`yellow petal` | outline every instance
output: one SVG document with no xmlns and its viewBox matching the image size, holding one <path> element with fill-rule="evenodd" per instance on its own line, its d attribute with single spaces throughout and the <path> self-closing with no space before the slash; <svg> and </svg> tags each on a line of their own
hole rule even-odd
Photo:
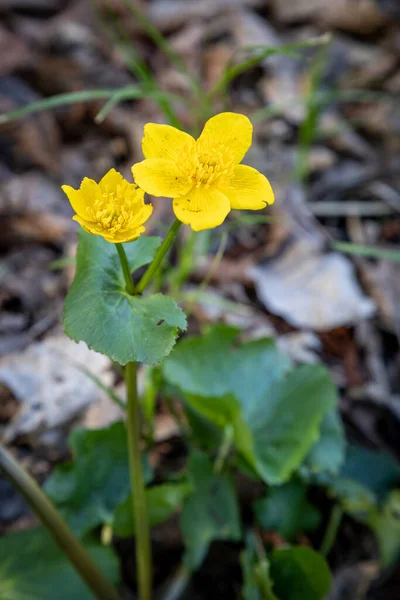
<svg viewBox="0 0 400 600">
<path fill-rule="evenodd" d="M 202 145 L 209 146 L 222 145 L 230 149 L 236 163 L 239 163 L 243 158 L 251 144 L 253 127 L 249 119 L 243 114 L 227 112 L 218 114 L 207 121 L 198 141 Z"/>
<path fill-rule="evenodd" d="M 113 168 L 107 172 L 99 182 L 99 186 L 103 192 L 104 191 L 109 188 L 116 189 L 118 185 L 121 185 L 128 182 L 124 179 L 122 175 Z"/>
<path fill-rule="evenodd" d="M 148 220 L 151 215 L 153 211 L 153 204 L 144 204 L 141 208 L 130 217 L 130 224 L 129 224 L 131 228 L 135 228 L 139 227 Z"/>
<path fill-rule="evenodd" d="M 110 237 L 104 236 L 104 240 L 105 239 L 110 242 L 117 243 L 129 242 L 134 240 L 138 238 L 141 234 L 146 231 L 146 227 L 142 226 L 128 232 L 117 232 L 112 238 Z"/>
<path fill-rule="evenodd" d="M 232 209 L 241 209 L 258 210 L 264 208 L 266 204 L 273 204 L 274 200 L 274 194 L 268 179 L 262 174 L 252 167 L 243 165 L 236 165 L 234 169 L 234 174 L 230 182 L 230 186 L 222 190 L 229 198 Z"/>
<path fill-rule="evenodd" d="M 128 242 L 138 238 L 140 234 L 144 232 L 146 228 L 143 226 L 118 231 L 112 234 L 99 224 L 86 221 L 77 215 L 72 218 L 79 223 L 85 231 L 93 235 L 97 235 L 103 237 L 107 241 L 113 243 L 119 243 Z"/>
<path fill-rule="evenodd" d="M 97 189 L 97 184 L 93 181 L 87 178 L 85 178 L 82 183 L 80 189 L 76 190 L 68 185 L 63 185 L 62 189 L 67 196 L 74 211 L 88 221 L 92 221 L 94 220 L 91 209 L 92 205 L 91 199 L 94 199 Z M 81 188 L 84 188 L 88 193 L 83 192 Z"/>
<path fill-rule="evenodd" d="M 191 226 L 192 230 L 197 231 L 214 228 L 221 225 L 230 211 L 230 203 L 227 197 L 218 190 L 210 188 L 194 188 L 188 196 L 173 199 L 173 209 L 177 218 L 185 224 Z"/>
<path fill-rule="evenodd" d="M 179 156 L 182 151 L 183 147 L 192 148 L 196 142 L 192 136 L 169 125 L 163 124 L 147 123 L 144 128 L 144 137 L 142 141 L 142 148 L 145 158 L 162 158 L 174 161 L 178 160 Z"/>
<path fill-rule="evenodd" d="M 132 172 L 135 179 L 135 183 L 147 193 L 156 196 L 172 197 L 185 195 L 189 192 L 193 184 L 187 176 L 183 174 L 179 166 L 171 161 L 159 158 L 150 158 L 132 166 Z"/>
</svg>

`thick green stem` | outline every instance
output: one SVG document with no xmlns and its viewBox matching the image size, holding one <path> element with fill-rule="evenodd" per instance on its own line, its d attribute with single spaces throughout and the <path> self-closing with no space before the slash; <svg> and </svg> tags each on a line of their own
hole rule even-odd
<svg viewBox="0 0 400 600">
<path fill-rule="evenodd" d="M 131 362 L 126 365 L 124 373 L 127 391 L 127 428 L 129 463 L 131 484 L 133 519 L 135 524 L 136 540 L 136 558 L 139 600 L 151 600 L 152 586 L 152 566 L 150 532 L 144 482 L 140 443 L 141 439 L 140 416 L 140 407 L 137 386 L 137 362 Z M 137 291 L 132 281 L 128 259 L 122 244 L 116 244 L 117 249 L 126 285 L 126 291 L 132 295 Z"/>
<path fill-rule="evenodd" d="M 80 541 L 72 532 L 59 513 L 34 480 L 21 466 L 18 461 L 0 444 L 0 466 L 6 476 L 25 499 L 71 562 L 97 598 L 101 600 L 121 600 L 117 591 L 98 569 L 96 565 Z"/>
<path fill-rule="evenodd" d="M 134 285 L 131 277 L 131 273 L 127 256 L 123 247 L 124 246 L 120 243 L 115 244 L 119 257 L 126 285 L 126 290 L 129 294 L 134 295 L 135 291 Z"/>
<path fill-rule="evenodd" d="M 137 366 L 135 362 L 131 362 L 126 365 L 125 372 L 125 377 L 127 389 L 127 420 L 128 442 L 129 459 L 134 519 L 136 535 L 136 558 L 139 595 L 139 600 L 151 600 L 152 563 L 151 554 L 150 532 L 141 457 L 140 440 L 140 410 L 137 389 Z"/>
<path fill-rule="evenodd" d="M 167 234 L 157 252 L 153 260 L 140 280 L 136 287 L 136 293 L 142 293 L 150 282 L 152 278 L 160 267 L 162 261 L 172 244 L 175 239 L 180 227 L 182 223 L 177 218 L 170 228 Z"/>
</svg>

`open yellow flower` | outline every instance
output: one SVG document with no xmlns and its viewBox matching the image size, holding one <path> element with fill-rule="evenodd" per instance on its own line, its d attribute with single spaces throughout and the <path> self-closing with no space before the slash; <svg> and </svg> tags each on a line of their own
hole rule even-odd
<svg viewBox="0 0 400 600">
<path fill-rule="evenodd" d="M 73 218 L 82 226 L 84 230 L 92 234 L 101 236 L 109 242 L 118 243 L 131 241 L 139 237 L 145 230 L 144 224 L 150 216 L 153 209 L 152 204 L 144 204 L 144 191 L 126 180 L 115 169 L 111 169 L 98 183 L 88 178 L 84 178 L 78 191 L 67 185 L 62 186 L 76 214 Z"/>
<path fill-rule="evenodd" d="M 133 175 L 138 185 L 151 195 L 173 198 L 173 207 L 176 217 L 195 231 L 213 228 L 220 225 L 225 219 L 231 209 L 243 209 L 258 210 L 274 202 L 274 195 L 270 184 L 266 177 L 252 167 L 239 164 L 250 147 L 252 139 L 252 125 L 249 119 L 241 114 L 227 112 L 215 116 L 208 120 L 200 136 L 197 140 L 188 134 L 168 125 L 150 123 L 145 126 L 142 146 L 145 160 L 132 166 Z"/>
</svg>

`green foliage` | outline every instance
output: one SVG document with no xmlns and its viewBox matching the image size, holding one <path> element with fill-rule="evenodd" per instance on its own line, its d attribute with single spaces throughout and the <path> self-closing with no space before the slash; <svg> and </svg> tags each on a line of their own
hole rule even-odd
<svg viewBox="0 0 400 600">
<path fill-rule="evenodd" d="M 264 339 L 241 344 L 236 343 L 237 329 L 218 325 L 202 337 L 195 336 L 181 341 L 174 352 L 163 364 L 163 373 L 167 382 L 176 386 L 182 391 L 189 406 L 218 428 L 223 429 L 228 425 L 232 426 L 235 436 L 235 443 L 242 456 L 264 481 L 271 484 L 284 483 L 300 465 L 318 439 L 321 421 L 325 413 L 335 408 L 337 402 L 336 393 L 327 370 L 318 365 L 309 365 L 290 369 L 288 359 L 279 352 L 272 340 Z"/>
<path fill-rule="evenodd" d="M 39 527 L 32 530 L 12 533 L 0 539 L 0 575 L 2 579 L 8 582 L 8 595 L 1 595 L 2 600 L 55 600 L 70 600 L 74 598 L 81 600 L 93 600 L 94 597 L 59 548 L 44 529 Z M 86 543 L 86 548 L 102 573 L 114 584 L 118 583 L 119 575 L 119 567 L 117 558 L 111 548 L 102 547 L 98 542 L 91 540 Z"/>
<path fill-rule="evenodd" d="M 181 515 L 181 529 L 186 549 L 184 560 L 189 570 L 194 570 L 200 565 L 206 554 L 210 543 L 214 540 L 231 540 L 236 541 L 241 538 L 241 530 L 239 508 L 234 486 L 231 480 L 227 476 L 215 474 L 208 456 L 200 452 L 194 452 L 189 458 L 189 474 L 193 487 L 193 491 L 185 501 Z"/>
<path fill-rule="evenodd" d="M 246 549 L 242 551 L 240 558 L 243 578 L 242 595 L 244 600 L 279 600 L 273 591 L 273 582 L 270 575 L 270 564 L 266 556 L 259 558 L 252 544 L 248 541 L 246 545 Z"/>
<path fill-rule="evenodd" d="M 149 513 L 149 520 L 150 526 L 154 526 L 166 520 L 180 507 L 184 500 L 192 490 L 192 486 L 188 481 L 173 483 L 166 483 L 148 488 L 145 493 L 146 497 L 146 502 Z M 133 535 L 135 531 L 132 514 L 132 499 L 130 495 L 117 509 L 114 516 L 113 529 L 116 534 L 121 537 L 128 537 Z"/>
<path fill-rule="evenodd" d="M 323 600 L 329 591 L 331 584 L 331 575 L 327 564 L 324 558 L 312 549 L 305 547 L 291 547 L 274 550 L 270 557 L 270 571 L 271 577 L 274 583 L 274 591 L 279 600 Z"/>
<path fill-rule="evenodd" d="M 123 275 L 118 259 L 116 248 L 99 236 L 94 236 L 81 231 L 79 237 L 76 275 L 65 302 L 63 325 L 66 332 L 73 340 L 86 342 L 89 347 L 108 356 L 118 363 L 123 365 L 131 361 L 138 361 L 150 364 L 160 361 L 168 355 L 174 345 L 178 331 L 186 329 L 186 319 L 184 314 L 171 298 L 158 293 L 148 297 L 132 296 L 126 293 Z M 137 240 L 125 245 L 130 267 L 132 272 L 151 261 L 160 242 L 159 238 L 149 237 L 142 237 Z"/>
<path fill-rule="evenodd" d="M 400 466 L 390 453 L 372 450 L 353 444 L 349 446 L 345 462 L 341 470 L 340 475 L 345 478 L 354 480 L 374 493 L 377 499 L 381 499 L 393 487 L 400 482 Z"/>
<path fill-rule="evenodd" d="M 392 490 L 400 481 L 400 466 L 390 454 L 371 450 L 355 445 L 350 445 L 345 462 L 338 476 L 329 481 L 328 491 L 337 498 L 343 510 L 354 518 L 371 527 L 377 538 L 379 546 L 382 564 L 386 566 L 393 564 L 400 556 L 400 490 Z"/>
<path fill-rule="evenodd" d="M 258 500 L 254 504 L 254 509 L 257 522 L 262 529 L 267 530 L 271 530 L 279 532 L 287 541 L 293 541 L 298 533 L 314 530 L 319 525 L 321 518 L 319 511 L 307 500 L 307 488 L 299 482 L 293 481 L 281 486 L 269 488 L 266 497 Z"/>
<path fill-rule="evenodd" d="M 126 432 L 124 423 L 118 422 L 105 429 L 95 430 L 78 429 L 74 430 L 70 437 L 70 444 L 73 457 L 72 461 L 63 464 L 55 469 L 45 485 L 45 490 L 77 535 L 82 536 L 102 524 L 112 524 L 114 511 L 128 496 L 130 488 Z M 147 480 L 151 477 L 148 466 L 144 471 Z"/>
<path fill-rule="evenodd" d="M 390 494 L 381 511 L 371 515 L 369 519 L 369 524 L 377 537 L 379 545 L 381 560 L 384 568 L 393 564 L 400 558 L 400 490 L 395 490 Z"/>
<path fill-rule="evenodd" d="M 345 458 L 346 445 L 342 422 L 337 411 L 329 411 L 323 417 L 320 428 L 320 438 L 312 447 L 303 464 L 300 466 L 299 473 L 304 480 L 308 482 L 322 483 L 339 472 Z"/>
</svg>

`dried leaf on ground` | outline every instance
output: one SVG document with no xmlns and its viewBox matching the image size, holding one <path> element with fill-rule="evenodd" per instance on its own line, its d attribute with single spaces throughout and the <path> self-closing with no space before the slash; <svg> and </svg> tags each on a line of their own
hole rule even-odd
<svg viewBox="0 0 400 600">
<path fill-rule="evenodd" d="M 363 294 L 356 280 L 354 269 L 348 258 L 337 253 L 324 253 L 311 247 L 305 242 L 299 241 L 287 249 L 283 255 L 270 260 L 265 264 L 250 268 L 250 273 L 254 279 L 258 296 L 268 310 L 282 317 L 295 327 L 324 331 L 345 325 L 349 325 L 372 316 L 375 310 L 374 302 Z"/>
<path fill-rule="evenodd" d="M 107 372 L 110 366 L 109 359 L 88 349 L 84 343 L 76 344 L 61 334 L 31 345 L 24 353 L 12 354 L 0 360 L 0 382 L 8 388 L 21 405 L 18 413 L 12 421 L 6 426 L 2 436 L 5 441 L 10 442 L 20 435 L 28 438 L 31 443 L 37 442 L 41 434 L 51 432 L 69 424 L 81 414 L 87 407 L 101 398 L 104 393 L 86 374 L 79 369 L 80 364 L 107 383 Z"/>
</svg>

